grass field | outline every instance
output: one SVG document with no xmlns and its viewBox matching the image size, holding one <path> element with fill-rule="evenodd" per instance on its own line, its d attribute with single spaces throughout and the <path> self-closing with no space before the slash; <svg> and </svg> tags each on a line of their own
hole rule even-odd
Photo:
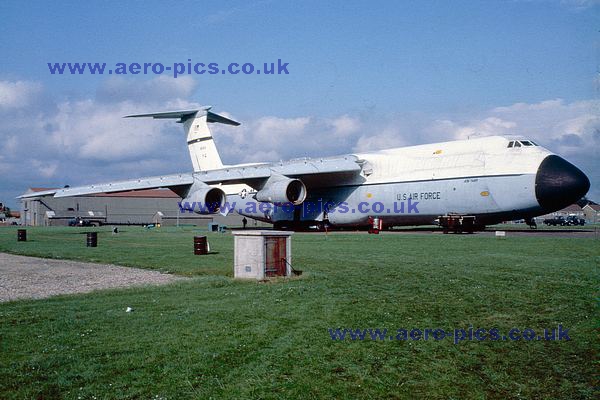
<svg viewBox="0 0 600 400">
<path fill-rule="evenodd" d="M 213 255 L 195 257 L 192 252 L 193 229 L 164 228 L 152 230 L 125 226 L 117 237 L 100 228 L 99 248 L 86 248 L 81 228 L 28 228 L 28 243 L 16 243 L 16 228 L 0 228 L 0 251 L 119 264 L 159 270 L 194 277 L 188 281 L 167 286 L 108 291 L 0 304 L 0 399 L 56 398 L 91 399 L 283 398 L 447 398 L 460 399 L 503 398 L 594 398 L 594 375 L 598 369 L 598 294 L 600 247 L 599 240 L 537 237 L 508 237 L 504 240 L 478 235 L 405 234 L 293 234 L 293 263 L 305 273 L 300 278 L 263 283 L 232 280 L 233 238 L 227 234 L 208 234 Z M 463 341 L 455 345 L 451 339 L 422 341 L 332 341 L 327 328 L 386 328 L 395 335 L 397 328 L 497 328 L 505 334 L 512 328 L 555 328 L 558 323 L 569 329 L 570 341 Z M 127 305 L 136 310 L 125 314 Z"/>
</svg>

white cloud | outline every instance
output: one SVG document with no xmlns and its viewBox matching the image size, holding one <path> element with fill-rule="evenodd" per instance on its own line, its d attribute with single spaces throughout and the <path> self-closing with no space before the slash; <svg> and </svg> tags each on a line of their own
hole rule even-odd
<svg viewBox="0 0 600 400">
<path fill-rule="evenodd" d="M 294 136 L 302 132 L 310 122 L 310 117 L 289 118 L 289 119 L 274 117 L 270 117 L 263 117 L 254 122 L 252 127 L 256 138 L 264 140 L 270 140 L 279 143 L 292 136 Z"/>
<path fill-rule="evenodd" d="M 354 140 L 355 132 L 351 135 L 347 131 L 342 135 L 332 123 L 335 119 L 320 118 L 305 116 L 286 118 L 271 116 L 266 116 L 251 120 L 241 121 L 242 125 L 235 128 L 216 124 L 212 127 L 215 138 L 225 163 L 268 161 L 286 159 L 297 157 L 331 155 L 349 150 Z"/>
<path fill-rule="evenodd" d="M 39 160 L 30 160 L 31 166 L 33 166 L 39 175 L 40 175 L 44 178 L 51 178 L 55 176 L 58 169 L 58 164 L 55 162 L 44 162 Z"/>
<path fill-rule="evenodd" d="M 400 129 L 396 126 L 388 126 L 375 133 L 370 133 L 363 135 L 358 138 L 354 147 L 353 146 L 353 151 L 358 152 L 363 152 L 379 150 L 390 148 L 403 146 L 408 143 L 401 133 Z"/>
<path fill-rule="evenodd" d="M 9 81 L 0 81 L 0 108 L 20 108 L 29 105 L 42 90 L 42 85 L 36 82 L 26 81 L 17 81 L 13 82 Z"/>
<path fill-rule="evenodd" d="M 464 125 L 447 120 L 439 120 L 434 127 L 438 130 L 444 130 L 447 132 L 452 132 L 453 139 L 461 140 L 479 136 L 502 135 L 506 135 L 510 134 L 516 125 L 514 122 L 504 120 L 497 117 L 488 117 L 481 120 L 470 121 L 468 124 Z"/>
<path fill-rule="evenodd" d="M 47 143 L 56 152 L 67 153 L 76 158 L 110 161 L 122 160 L 133 157 L 147 156 L 160 141 L 160 125 L 146 119 L 134 120 L 121 118 L 125 115 L 138 111 L 135 105 L 127 102 L 105 105 L 89 99 L 80 101 L 62 103 L 58 105 L 58 112 L 47 120 L 51 126 Z"/>
<path fill-rule="evenodd" d="M 328 123 L 333 127 L 333 132 L 336 137 L 346 137 L 355 133 L 361 128 L 361 123 L 359 119 L 348 115 L 343 115 L 332 120 Z"/>
</svg>

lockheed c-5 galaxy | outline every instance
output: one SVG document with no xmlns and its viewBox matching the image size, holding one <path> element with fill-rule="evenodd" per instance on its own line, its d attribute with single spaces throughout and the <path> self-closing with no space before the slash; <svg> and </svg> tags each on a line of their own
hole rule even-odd
<svg viewBox="0 0 600 400">
<path fill-rule="evenodd" d="M 238 122 L 212 112 L 210 106 L 202 109 L 134 115 L 127 117 L 152 117 L 156 119 L 176 119 L 184 126 L 193 167 L 193 172 L 66 188 L 33 194 L 52 194 L 56 197 L 73 196 L 154 188 L 169 188 L 182 198 L 182 210 L 203 213 L 228 213 L 233 209 L 244 216 L 273 223 L 276 228 L 305 228 L 309 226 L 350 227 L 360 228 L 369 226 L 376 220 L 385 227 L 404 225 L 422 225 L 435 224 L 452 216 L 472 218 L 479 227 L 507 220 L 524 219 L 530 222 L 533 217 L 555 211 L 573 203 L 586 194 L 590 186 L 589 180 L 583 172 L 569 162 L 527 138 L 494 136 L 390 149 L 373 152 L 330 157 L 297 159 L 283 162 L 223 165 L 209 128 L 210 122 L 238 126 Z"/>
</svg>

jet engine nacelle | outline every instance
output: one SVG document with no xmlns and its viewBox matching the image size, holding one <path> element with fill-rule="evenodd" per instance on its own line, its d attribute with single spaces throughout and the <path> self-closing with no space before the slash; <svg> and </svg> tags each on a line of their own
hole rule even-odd
<svg viewBox="0 0 600 400">
<path fill-rule="evenodd" d="M 224 191 L 218 188 L 210 186 L 201 182 L 195 182 L 188 194 L 182 201 L 182 209 L 190 209 L 188 210 L 200 214 L 211 214 L 218 213 L 225 204 L 226 200 L 226 195 Z"/>
<path fill-rule="evenodd" d="M 256 193 L 255 199 L 262 202 L 281 203 L 291 203 L 294 205 L 299 205 L 305 200 L 307 193 L 306 187 L 303 182 L 298 179 L 294 179 L 283 176 L 272 176 L 261 190 Z"/>
</svg>

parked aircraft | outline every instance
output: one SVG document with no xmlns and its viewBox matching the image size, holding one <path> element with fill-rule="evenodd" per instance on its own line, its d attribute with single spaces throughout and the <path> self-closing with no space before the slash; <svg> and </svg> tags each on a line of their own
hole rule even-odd
<svg viewBox="0 0 600 400">
<path fill-rule="evenodd" d="M 304 228 L 309 226 L 352 227 L 368 227 L 378 220 L 381 227 L 434 224 L 454 218 L 468 217 L 479 227 L 507 220 L 523 219 L 530 221 L 534 217 L 558 210 L 578 200 L 587 193 L 591 184 L 585 174 L 571 163 L 527 138 L 494 136 L 381 150 L 373 152 L 318 158 L 304 158 L 281 162 L 229 165 L 223 165 L 209 127 L 212 122 L 238 126 L 238 122 L 212 112 L 210 106 L 202 109 L 133 115 L 127 117 L 151 117 L 157 119 L 176 119 L 183 124 L 193 167 L 193 172 L 66 188 L 36 194 L 52 194 L 56 197 L 73 196 L 154 188 L 169 188 L 182 197 L 182 212 L 215 213 L 237 212 L 248 217 L 272 223 L 278 228 Z"/>
</svg>

